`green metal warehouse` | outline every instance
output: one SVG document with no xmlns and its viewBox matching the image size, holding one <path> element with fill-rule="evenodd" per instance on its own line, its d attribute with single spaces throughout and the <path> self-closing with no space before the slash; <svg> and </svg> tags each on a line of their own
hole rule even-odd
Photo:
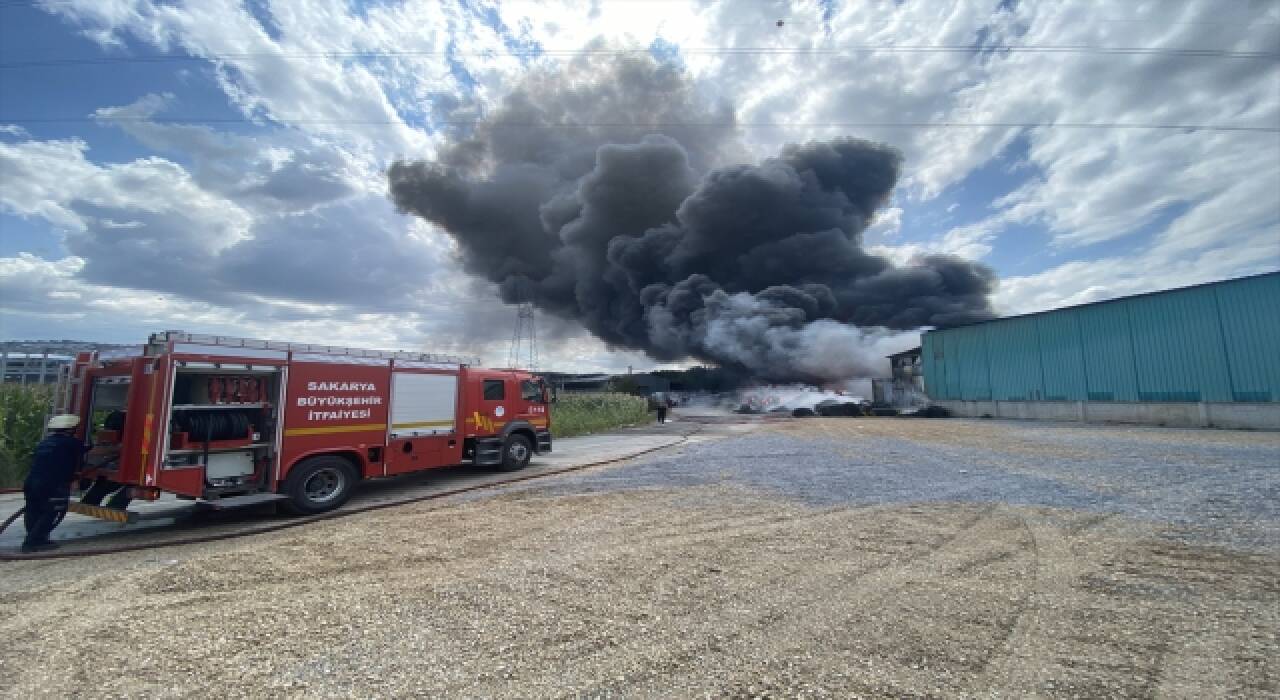
<svg viewBox="0 0 1280 700">
<path fill-rule="evenodd" d="M 924 333 L 922 343 L 924 382 L 929 398 L 960 415 L 1207 426 L 1280 429 L 1280 271 L 1012 317 Z"/>
</svg>

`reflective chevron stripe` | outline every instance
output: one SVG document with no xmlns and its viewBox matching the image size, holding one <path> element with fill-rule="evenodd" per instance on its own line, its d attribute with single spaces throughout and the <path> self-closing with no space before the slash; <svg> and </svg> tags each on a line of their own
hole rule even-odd
<svg viewBox="0 0 1280 700">
<path fill-rule="evenodd" d="M 68 511 L 88 516 L 111 521 L 123 523 L 133 522 L 137 514 L 128 511 L 98 506 L 73 501 L 68 504 Z"/>
</svg>

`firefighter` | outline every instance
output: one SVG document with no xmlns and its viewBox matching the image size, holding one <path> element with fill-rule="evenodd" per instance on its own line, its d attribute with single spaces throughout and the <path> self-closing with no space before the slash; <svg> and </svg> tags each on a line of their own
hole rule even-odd
<svg viewBox="0 0 1280 700">
<path fill-rule="evenodd" d="M 84 448 L 73 432 L 81 421 L 76 415 L 56 415 L 48 423 L 49 434 L 36 446 L 30 471 L 24 483 L 25 509 L 24 520 L 27 533 L 22 546 L 23 553 L 54 549 L 58 546 L 49 540 L 49 536 L 67 510 L 72 477 L 79 468 Z"/>
</svg>

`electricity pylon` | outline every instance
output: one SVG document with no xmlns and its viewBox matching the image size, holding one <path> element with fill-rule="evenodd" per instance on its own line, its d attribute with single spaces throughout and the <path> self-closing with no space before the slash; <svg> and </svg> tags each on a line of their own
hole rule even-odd
<svg viewBox="0 0 1280 700">
<path fill-rule="evenodd" d="M 516 321 L 509 353 L 508 366 L 514 368 L 521 368 L 533 372 L 537 372 L 538 357 L 537 350 L 536 323 L 533 303 L 524 300 L 518 307 Z"/>
</svg>

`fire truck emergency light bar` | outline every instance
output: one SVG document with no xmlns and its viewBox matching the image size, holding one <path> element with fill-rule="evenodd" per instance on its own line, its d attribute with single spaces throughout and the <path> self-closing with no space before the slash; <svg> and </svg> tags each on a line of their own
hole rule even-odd
<svg viewBox="0 0 1280 700">
<path fill-rule="evenodd" d="M 387 351 L 323 345 L 274 341 L 226 336 L 187 333 L 182 331 L 167 331 L 151 334 L 144 354 L 153 355 L 165 350 L 169 342 L 219 346 L 226 347 L 285 351 L 297 353 L 315 353 L 342 356 L 466 365 L 478 365 L 477 358 L 469 356 L 398 351 Z"/>
</svg>

